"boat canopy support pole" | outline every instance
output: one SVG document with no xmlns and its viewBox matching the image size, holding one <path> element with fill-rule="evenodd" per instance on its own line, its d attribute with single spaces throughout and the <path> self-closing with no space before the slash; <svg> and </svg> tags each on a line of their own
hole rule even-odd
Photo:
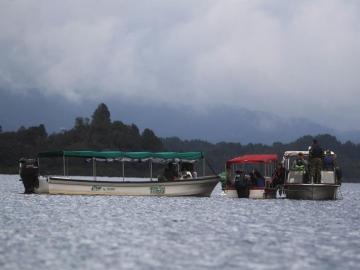
<svg viewBox="0 0 360 270">
<path fill-rule="evenodd" d="M 267 170 L 266 172 L 267 166 L 265 162 L 264 164 L 265 172 L 264 176 L 267 176 Z"/>
<path fill-rule="evenodd" d="M 152 182 L 153 172 L 152 159 L 150 159 L 150 179 Z"/>
<path fill-rule="evenodd" d="M 289 157 L 286 161 L 286 164 L 284 164 L 286 169 L 289 170 L 290 170 L 290 161 Z M 288 179 L 289 173 L 290 172 L 286 173 L 286 176 L 285 183 L 288 183 Z"/>
<path fill-rule="evenodd" d="M 69 175 L 69 158 L 67 158 L 65 159 L 66 163 L 66 175 Z"/>
<path fill-rule="evenodd" d="M 93 175 L 95 181 L 96 179 L 96 158 L 93 157 Z"/>
<path fill-rule="evenodd" d="M 65 177 L 66 175 L 66 159 L 64 154 L 63 156 L 63 173 Z"/>
<path fill-rule="evenodd" d="M 202 167 L 203 171 L 202 173 L 204 177 L 205 175 L 205 158 L 203 158 L 202 162 L 203 160 L 202 164 L 203 163 L 202 165 L 203 169 Z"/>
<path fill-rule="evenodd" d="M 124 172 L 125 168 L 124 165 L 124 161 L 122 158 L 122 171 L 123 183 L 125 180 L 125 170 Z"/>
<path fill-rule="evenodd" d="M 41 175 L 40 168 L 40 158 L 38 157 L 35 159 L 37 160 L 37 164 L 39 172 L 39 175 Z"/>
</svg>

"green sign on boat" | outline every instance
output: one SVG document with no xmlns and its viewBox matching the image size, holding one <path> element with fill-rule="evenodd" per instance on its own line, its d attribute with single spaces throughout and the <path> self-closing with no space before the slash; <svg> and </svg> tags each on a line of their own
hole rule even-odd
<svg viewBox="0 0 360 270">
<path fill-rule="evenodd" d="M 155 195 L 161 195 L 165 194 L 165 186 L 151 186 L 150 189 L 150 194 Z"/>
</svg>

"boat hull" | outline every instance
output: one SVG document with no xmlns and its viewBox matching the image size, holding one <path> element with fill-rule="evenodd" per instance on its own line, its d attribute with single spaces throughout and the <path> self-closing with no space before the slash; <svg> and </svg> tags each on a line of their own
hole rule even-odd
<svg viewBox="0 0 360 270">
<path fill-rule="evenodd" d="M 286 184 L 285 187 L 286 198 L 290 199 L 309 200 L 337 200 L 337 195 L 338 189 L 341 185 L 331 184 Z"/>
<path fill-rule="evenodd" d="M 101 181 L 86 180 L 78 179 L 72 179 L 61 177 L 50 177 L 47 179 L 48 187 L 48 194 L 81 195 L 107 195 L 130 196 L 192 196 L 209 197 L 219 181 L 219 176 L 208 176 L 189 180 L 181 180 L 165 182 L 152 182 L 148 181 L 140 182 Z"/>
<path fill-rule="evenodd" d="M 275 199 L 276 197 L 276 189 L 260 188 L 258 188 L 254 187 L 256 188 L 241 189 L 229 188 L 224 190 L 224 193 L 225 197 L 234 198 L 240 198 L 261 199 Z"/>
</svg>

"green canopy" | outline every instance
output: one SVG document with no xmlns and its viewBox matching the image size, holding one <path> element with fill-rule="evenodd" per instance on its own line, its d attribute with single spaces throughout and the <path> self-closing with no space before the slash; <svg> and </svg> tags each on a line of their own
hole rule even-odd
<svg viewBox="0 0 360 270">
<path fill-rule="evenodd" d="M 96 151 L 51 151 L 49 152 L 42 152 L 38 153 L 38 158 L 45 157 L 70 157 L 91 158 L 103 158 L 107 159 L 112 158 L 117 158 L 122 157 L 124 152 L 118 151 L 104 151 L 100 152 Z"/>
<path fill-rule="evenodd" d="M 42 152 L 38 154 L 38 158 L 47 157 L 71 157 L 88 158 L 111 159 L 137 160 L 145 160 L 150 159 L 164 161 L 168 160 L 183 161 L 193 161 L 201 159 L 204 157 L 202 152 L 133 152 L 111 151 L 52 151 L 48 152 Z"/>
</svg>

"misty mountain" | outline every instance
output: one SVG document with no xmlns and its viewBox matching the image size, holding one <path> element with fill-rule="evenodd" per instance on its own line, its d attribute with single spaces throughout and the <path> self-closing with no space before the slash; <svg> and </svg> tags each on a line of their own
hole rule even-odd
<svg viewBox="0 0 360 270">
<path fill-rule="evenodd" d="M 162 123 L 166 122 L 166 125 L 156 125 L 156 123 L 151 124 L 152 128 L 161 136 L 166 137 L 176 136 L 185 139 L 192 139 L 196 138 L 205 140 L 213 143 L 221 141 L 248 143 L 261 143 L 270 144 L 277 141 L 284 142 L 289 142 L 305 134 L 314 135 L 325 133 L 332 134 L 336 133 L 334 130 L 320 125 L 306 119 L 283 118 L 274 114 L 243 109 L 219 108 L 206 113 L 195 113 L 191 111 L 168 111 L 166 117 L 159 115 L 156 118 L 162 119 Z M 168 120 L 173 118 L 173 122 Z M 148 119 L 148 123 L 152 120 Z"/>
<path fill-rule="evenodd" d="M 160 106 L 141 104 L 135 104 L 117 100 L 106 102 L 111 112 L 111 120 L 120 120 L 126 123 L 135 123 L 142 130 L 149 127 L 156 132 L 157 136 L 164 137 L 171 137 L 176 136 L 183 139 L 200 139 L 215 143 L 222 141 L 248 143 L 263 143 L 270 144 L 276 141 L 287 143 L 304 135 L 314 135 L 326 133 L 337 136 L 342 141 L 350 140 L 356 143 L 360 142 L 360 131 L 341 132 L 318 124 L 310 120 L 302 118 L 289 118 L 269 113 L 240 108 L 219 107 L 200 110 L 185 106 L 171 107 L 166 105 Z M 27 127 L 41 124 L 45 125 L 49 133 L 58 132 L 64 129 L 73 128 L 75 117 L 89 117 L 99 102 L 92 101 L 79 103 L 71 103 L 60 97 L 47 97 L 41 94 L 23 95 L 10 94 L 6 95 L 3 93 L 0 103 L 0 126 L 5 130 L 16 130 L 21 126 Z"/>
</svg>

